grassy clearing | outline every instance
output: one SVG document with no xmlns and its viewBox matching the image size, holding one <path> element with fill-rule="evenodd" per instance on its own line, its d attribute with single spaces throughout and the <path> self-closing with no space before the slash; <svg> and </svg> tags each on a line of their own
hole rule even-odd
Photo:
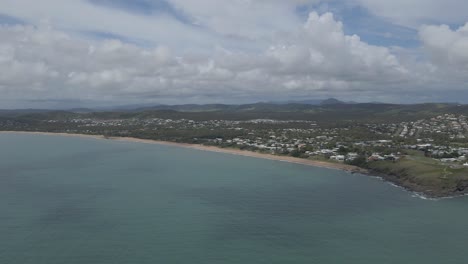
<svg viewBox="0 0 468 264">
<path fill-rule="evenodd" d="M 417 186 L 417 191 L 422 191 L 432 193 L 438 195 L 443 195 L 459 191 L 460 188 L 468 184 L 468 168 L 461 167 L 451 163 L 443 163 L 434 159 L 425 157 L 422 155 L 413 155 L 403 158 L 399 162 L 383 161 L 369 163 L 370 168 L 378 172 L 389 175 L 389 178 L 406 187 L 413 189 Z"/>
</svg>

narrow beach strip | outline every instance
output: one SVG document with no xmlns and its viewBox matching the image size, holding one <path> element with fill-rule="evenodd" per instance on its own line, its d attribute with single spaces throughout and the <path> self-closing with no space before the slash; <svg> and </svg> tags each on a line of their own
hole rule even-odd
<svg viewBox="0 0 468 264">
<path fill-rule="evenodd" d="M 142 139 L 130 137 L 106 137 L 102 135 L 92 135 L 84 134 L 64 133 L 42 132 L 16 131 L 0 131 L 0 134 L 29 134 L 42 135 L 65 136 L 112 140 L 119 141 L 142 143 L 172 146 L 181 147 L 199 150 L 206 151 L 230 154 L 256 158 L 266 159 L 297 164 L 305 165 L 324 168 L 341 170 L 356 173 L 368 173 L 367 170 L 355 166 L 339 163 L 334 163 L 286 156 L 263 153 L 229 148 L 222 148 L 214 146 L 208 146 L 197 144 L 181 143 L 146 139 Z"/>
</svg>

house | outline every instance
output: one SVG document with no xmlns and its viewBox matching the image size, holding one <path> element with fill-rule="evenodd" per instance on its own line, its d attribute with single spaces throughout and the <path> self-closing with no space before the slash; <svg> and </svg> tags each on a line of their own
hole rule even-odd
<svg viewBox="0 0 468 264">
<path fill-rule="evenodd" d="M 335 160 L 339 161 L 343 161 L 345 160 L 345 156 L 343 155 L 335 155 L 337 156 L 332 156 L 329 158 Z"/>
<path fill-rule="evenodd" d="M 439 161 L 446 163 L 449 162 L 455 162 L 459 160 L 455 158 L 444 158 Z"/>
<path fill-rule="evenodd" d="M 298 147 L 298 149 L 301 149 L 306 147 L 306 144 L 299 144 Z"/>
<path fill-rule="evenodd" d="M 347 154 L 347 160 L 352 161 L 354 160 L 359 156 L 358 153 L 351 152 Z"/>
<path fill-rule="evenodd" d="M 327 149 L 323 149 L 319 151 L 323 154 L 329 154 L 333 153 L 333 150 Z"/>
<path fill-rule="evenodd" d="M 377 153 L 375 153 L 373 154 L 370 156 L 369 156 L 367 160 L 370 161 L 378 161 L 386 159 L 379 154 Z"/>
<path fill-rule="evenodd" d="M 399 157 L 394 155 L 393 153 L 389 155 L 385 155 L 384 158 L 386 160 L 391 161 L 395 161 L 399 160 Z"/>
</svg>

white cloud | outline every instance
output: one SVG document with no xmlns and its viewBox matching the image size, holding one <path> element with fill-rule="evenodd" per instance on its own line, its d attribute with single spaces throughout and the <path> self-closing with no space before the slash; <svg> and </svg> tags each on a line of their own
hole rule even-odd
<svg viewBox="0 0 468 264">
<path fill-rule="evenodd" d="M 420 30 L 419 34 L 424 47 L 430 56 L 434 64 L 447 69 L 452 70 L 463 71 L 468 75 L 468 23 L 463 26 L 453 31 L 448 25 L 434 26 L 423 26 Z"/>
<path fill-rule="evenodd" d="M 156 15 L 148 16 L 135 14 L 116 9 L 108 8 L 91 4 L 88 0 L 41 0 L 40 3 L 35 0 L 1 0 L 0 5 L 0 13 L 6 14 L 23 20 L 30 24 L 37 25 L 45 24 L 50 25 L 61 30 L 78 33 L 85 32 L 103 32 L 125 37 L 131 40 L 160 44 L 176 47 L 187 47 L 183 45 L 179 45 L 185 41 L 190 40 L 194 48 L 205 47 L 210 47 L 223 40 L 210 33 L 185 24 L 164 13 Z"/>
<path fill-rule="evenodd" d="M 124 37 L 135 42 L 146 42 L 152 45 L 165 45 L 177 49 L 203 51 L 218 46 L 228 46 L 243 49 L 257 50 L 266 46 L 266 40 L 279 31 L 290 31 L 299 26 L 302 22 L 295 14 L 295 7 L 311 0 L 303 0 L 284 1 L 278 0 L 238 0 L 226 1 L 222 4 L 215 0 L 167 0 L 175 9 L 186 16 L 193 25 L 181 21 L 164 10 L 143 15 L 116 8 L 93 4 L 87 0 L 43 0 L 39 2 L 35 0 L 0 0 L 0 13 L 24 20 L 30 24 L 39 25 L 45 21 L 56 28 L 64 31 L 77 33 L 86 32 L 102 32 Z M 188 41 L 192 45 L 185 45 Z"/>
<path fill-rule="evenodd" d="M 384 82 L 404 77 L 407 71 L 398 61 L 396 57 L 390 53 L 389 48 L 373 46 L 361 41 L 359 37 L 355 35 L 349 36 L 344 34 L 342 23 L 335 20 L 331 13 L 326 13 L 320 16 L 316 13 L 312 12 L 309 17 L 302 30 L 298 32 L 295 36 L 289 38 L 293 43 L 274 47 L 270 51 L 270 55 L 280 61 L 280 70 L 292 74 L 323 76 L 325 78 L 329 78 L 333 77 L 349 81 L 355 80 L 364 81 L 370 81 L 379 76 L 381 82 Z"/>
<path fill-rule="evenodd" d="M 289 31 L 301 23 L 300 19 L 295 15 L 294 10 L 296 5 L 307 1 L 254 0 L 236 0 L 226 1 L 222 4 L 217 0 L 169 0 L 176 8 L 189 15 L 194 22 L 199 25 L 217 33 L 227 36 L 241 37 L 251 39 L 258 39 L 267 36 L 271 36 L 277 31 Z"/>
<path fill-rule="evenodd" d="M 279 98 L 353 93 L 357 90 L 365 94 L 368 89 L 376 89 L 375 84 L 388 85 L 409 79 L 408 71 L 387 48 L 368 45 L 356 36 L 348 36 L 343 33 L 342 24 L 334 19 L 331 13 L 320 15 L 311 13 L 306 23 L 293 32 L 278 35 L 269 48 L 258 54 L 219 48 L 209 55 L 179 54 L 162 45 L 150 50 L 116 40 L 93 41 L 80 38 L 47 27 L 17 26 L 4 26 L 0 28 L 0 71 L 5 72 L 2 76 L 0 90 L 5 96 L 20 99 L 47 98 L 104 99 L 122 101 L 129 99 L 140 100 L 150 99 L 162 102 L 176 98 L 182 101 L 197 98 L 201 100 L 209 98 L 219 101 L 257 99 L 275 99 Z"/>
<path fill-rule="evenodd" d="M 420 25 L 430 23 L 440 23 L 461 24 L 466 22 L 467 20 L 468 1 L 458 0 L 390 0 L 352 0 L 355 2 L 369 9 L 371 12 L 379 17 L 387 18 L 390 22 L 401 25 L 411 27 L 416 29 L 420 27 Z"/>
<path fill-rule="evenodd" d="M 452 31 L 448 26 L 427 26 L 420 29 L 420 37 L 426 52 L 418 57 L 417 51 L 371 45 L 356 35 L 345 35 L 342 23 L 336 20 L 331 13 L 320 14 L 312 12 L 306 21 L 301 21 L 296 12 L 297 5 L 323 2 L 300 0 L 289 1 L 275 0 L 235 0 L 222 3 L 212 0 L 167 0 L 178 10 L 196 22 L 199 26 L 187 25 L 166 14 L 139 15 L 121 10 L 92 5 L 89 1 L 53 0 L 34 1 L 30 0 L 0 0 L 0 12 L 25 20 L 31 26 L 0 26 L 0 92 L 4 100 L 57 99 L 103 100 L 134 103 L 149 101 L 165 103 L 200 102 L 238 102 L 258 100 L 279 100 L 292 98 L 333 96 L 374 101 L 399 101 L 403 92 L 410 98 L 421 93 L 447 89 L 457 90 L 467 82 L 467 26 Z M 434 17 L 438 4 L 424 4 L 420 1 L 377 1 L 357 0 L 375 13 L 402 24 L 411 25 Z M 85 31 L 105 32 L 152 43 L 143 47 L 118 40 L 91 39 L 76 33 Z M 413 15 L 413 5 L 422 7 L 422 15 Z M 453 20 L 460 20 L 461 16 L 456 11 Z M 430 55 L 431 60 L 425 60 L 425 54 Z"/>
</svg>

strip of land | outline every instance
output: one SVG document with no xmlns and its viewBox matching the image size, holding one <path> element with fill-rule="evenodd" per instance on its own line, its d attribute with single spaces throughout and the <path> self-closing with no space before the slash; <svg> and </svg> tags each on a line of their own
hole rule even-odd
<svg viewBox="0 0 468 264">
<path fill-rule="evenodd" d="M 386 167 L 382 168 L 374 168 L 368 169 L 342 163 L 322 161 L 294 157 L 281 155 L 277 155 L 251 151 L 196 144 L 183 143 L 145 139 L 130 137 L 107 137 L 103 135 L 96 135 L 69 133 L 39 132 L 20 131 L 0 131 L 0 134 L 30 134 L 43 135 L 66 136 L 89 138 L 102 140 L 102 139 L 119 141 L 132 142 L 173 146 L 213 152 L 223 153 L 272 160 L 324 168 L 341 170 L 353 173 L 357 173 L 381 177 L 383 179 L 403 188 L 420 194 L 421 196 L 433 198 L 453 197 L 465 195 L 468 189 L 468 182 L 463 181 L 459 181 L 454 188 L 452 182 L 443 183 L 420 182 L 418 178 L 413 179 L 414 175 L 422 173 L 426 175 L 437 173 L 437 171 L 428 165 L 423 164 L 422 169 L 417 170 L 419 163 L 415 163 L 413 159 L 404 159 L 396 164 L 395 168 L 390 170 Z M 412 170 L 416 171 L 409 175 L 406 171 Z M 430 171 L 426 171 L 429 167 Z M 436 177 L 437 180 L 442 180 L 440 179 Z"/>
<path fill-rule="evenodd" d="M 361 173 L 365 174 L 369 172 L 365 169 L 350 165 L 340 163 L 336 163 L 306 159 L 262 153 L 250 151 L 226 148 L 221 148 L 213 146 L 208 146 L 197 144 L 179 143 L 175 142 L 161 141 L 128 137 L 105 137 L 101 135 L 74 134 L 66 133 L 38 132 L 7 131 L 0 131 L 0 134 L 25 134 L 48 135 L 68 136 L 88 138 L 99 139 L 104 139 L 120 141 L 132 142 L 163 145 L 174 146 L 206 151 L 231 154 L 249 157 L 259 158 L 280 161 L 285 162 L 332 169 L 336 169 L 356 173 Z"/>
</svg>

